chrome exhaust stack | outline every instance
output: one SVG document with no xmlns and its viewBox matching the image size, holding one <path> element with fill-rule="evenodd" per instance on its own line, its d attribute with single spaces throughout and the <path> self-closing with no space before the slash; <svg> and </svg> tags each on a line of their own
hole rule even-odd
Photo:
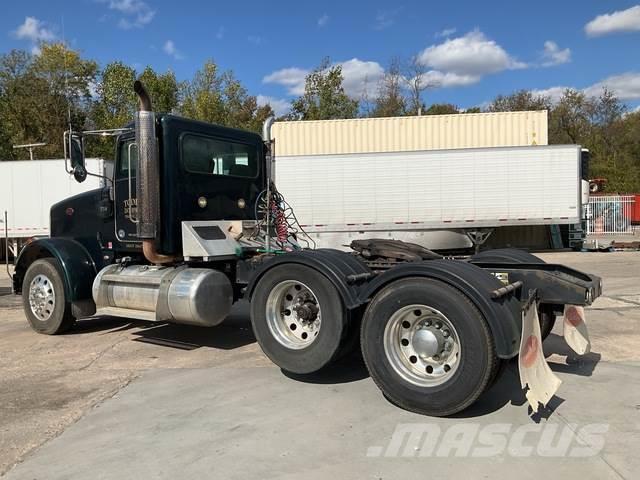
<svg viewBox="0 0 640 480">
<path fill-rule="evenodd" d="M 137 230 L 138 237 L 143 240 L 156 238 L 158 231 L 159 203 L 159 181 L 158 158 L 155 130 L 155 117 L 150 98 L 143 84 L 139 81 L 135 81 L 134 90 L 138 97 L 138 110 L 135 115 L 136 142 L 138 150 L 138 170 L 136 178 L 137 210 L 138 217 Z"/>
<path fill-rule="evenodd" d="M 148 261 L 154 264 L 170 263 L 176 261 L 177 257 L 163 255 L 158 252 L 155 245 L 155 240 L 158 236 L 160 223 L 160 183 L 159 162 L 155 126 L 155 118 L 150 97 L 142 82 L 134 81 L 134 90 L 138 97 L 138 110 L 135 115 L 136 142 L 138 150 L 138 169 L 136 177 L 137 215 L 137 235 L 143 242 L 143 252 Z"/>
</svg>

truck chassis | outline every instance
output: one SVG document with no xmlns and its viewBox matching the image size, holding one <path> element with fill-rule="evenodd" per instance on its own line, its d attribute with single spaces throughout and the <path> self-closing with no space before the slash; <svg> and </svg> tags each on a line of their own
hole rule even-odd
<svg viewBox="0 0 640 480">
<path fill-rule="evenodd" d="M 238 299 L 250 300 L 252 329 L 262 350 L 279 368 L 296 374 L 309 374 L 328 367 L 338 359 L 360 348 L 371 377 L 385 395 L 400 407 L 426 415 L 449 416 L 470 406 L 500 376 L 504 362 L 519 355 L 520 381 L 534 410 L 548 402 L 560 384 L 543 359 L 542 342 L 552 329 L 556 316 L 564 314 L 563 328 L 568 344 L 580 354 L 589 349 L 583 307 L 591 304 L 601 293 L 601 279 L 561 265 L 546 264 L 532 254 L 510 249 L 481 252 L 467 259 L 444 258 L 418 245 L 374 239 L 352 242 L 352 252 L 300 247 L 305 233 L 291 226 L 296 217 L 270 180 L 271 146 L 268 123 L 263 134 L 265 154 L 253 180 L 242 180 L 245 184 L 265 186 L 261 194 L 243 188 L 242 195 L 251 195 L 255 215 L 249 220 L 219 220 L 206 209 L 224 206 L 230 212 L 244 212 L 246 202 L 243 196 L 225 204 L 217 189 L 228 192 L 231 181 L 213 174 L 211 185 L 172 164 L 170 138 L 182 138 L 192 130 L 201 134 L 214 127 L 169 116 L 156 120 L 144 87 L 137 81 L 135 88 L 141 102 L 134 131 L 122 130 L 125 139 L 135 131 L 135 143 L 124 144 L 129 177 L 115 178 L 113 188 L 60 202 L 52 208 L 52 237 L 31 242 L 19 253 L 13 278 L 14 292 L 22 295 L 26 318 L 37 333 L 58 334 L 71 329 L 76 318 L 104 315 L 205 326 L 220 325 Z M 168 171 L 178 178 L 166 177 L 163 189 L 173 189 L 183 175 L 203 189 L 210 188 L 211 207 L 206 196 L 184 197 L 189 202 L 163 203 L 159 185 Z M 122 241 L 119 250 L 103 238 L 102 225 L 109 225 L 121 240 L 130 234 L 112 224 L 113 206 L 124 192 L 125 217 L 137 231 L 130 243 Z M 213 159 L 213 168 L 220 172 L 224 161 L 242 159 L 231 166 L 241 173 L 251 171 L 249 155 Z M 131 150 L 137 151 L 136 199 L 132 198 Z M 224 130 L 224 134 L 257 144 L 262 140 L 241 132 Z M 82 158 L 70 158 L 82 180 Z M 99 230 L 95 236 L 86 233 L 88 219 Z M 82 148 L 69 144 L 69 152 L 82 152 Z M 159 143 L 157 129 L 163 128 L 164 141 Z M 171 247 L 179 236 L 181 252 Z M 68 131 L 67 141 L 77 141 L 74 133 Z"/>
</svg>

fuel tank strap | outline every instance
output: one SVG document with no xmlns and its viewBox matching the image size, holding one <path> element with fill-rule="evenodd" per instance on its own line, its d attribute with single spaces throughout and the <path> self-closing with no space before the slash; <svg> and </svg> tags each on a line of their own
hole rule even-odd
<svg viewBox="0 0 640 480">
<path fill-rule="evenodd" d="M 188 267 L 185 265 L 175 268 L 168 274 L 164 275 L 159 283 L 159 292 L 156 307 L 156 321 L 169 321 L 173 319 L 172 315 L 169 308 L 168 297 L 169 297 L 168 292 L 170 286 L 175 277 L 182 271 Z"/>
</svg>

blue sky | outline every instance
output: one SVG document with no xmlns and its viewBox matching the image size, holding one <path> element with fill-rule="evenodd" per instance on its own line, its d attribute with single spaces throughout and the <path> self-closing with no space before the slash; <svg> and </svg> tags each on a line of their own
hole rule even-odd
<svg viewBox="0 0 640 480">
<path fill-rule="evenodd" d="M 232 69 L 251 92 L 281 110 L 301 88 L 304 74 L 327 55 L 335 63 L 342 63 L 348 94 L 358 98 L 365 90 L 370 98 L 375 96 L 377 81 L 393 56 L 407 59 L 417 56 L 423 66 L 425 78 L 434 87 L 425 93 L 426 103 L 449 102 L 464 108 L 482 104 L 501 94 L 524 88 L 556 94 L 564 87 L 580 88 L 594 94 L 607 84 L 633 109 L 640 107 L 640 1 L 609 1 L 595 0 L 518 2 L 514 1 L 401 1 L 397 3 L 374 0 L 305 2 L 301 1 L 241 2 L 139 0 L 3 1 L 0 23 L 0 51 L 5 52 L 13 48 L 33 49 L 38 40 L 63 39 L 102 65 L 118 58 L 140 70 L 147 64 L 160 71 L 172 69 L 180 80 L 190 78 L 207 58 L 213 58 L 225 69 Z"/>
</svg>

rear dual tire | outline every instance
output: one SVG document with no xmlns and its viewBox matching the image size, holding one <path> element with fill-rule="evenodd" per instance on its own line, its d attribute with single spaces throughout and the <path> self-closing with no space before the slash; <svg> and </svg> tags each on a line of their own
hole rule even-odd
<svg viewBox="0 0 640 480">
<path fill-rule="evenodd" d="M 499 367 L 493 338 L 486 320 L 472 302 L 460 291 L 439 281 L 426 278 L 408 278 L 394 282 L 381 290 L 370 303 L 363 317 L 361 333 L 362 353 L 371 377 L 389 400 L 406 410 L 433 416 L 447 416 L 462 411 L 473 403 L 489 386 Z M 447 347 L 451 341 L 456 344 Z"/>
<path fill-rule="evenodd" d="M 341 297 L 335 286 L 323 275 L 312 268 L 299 264 L 287 264 L 272 268 L 265 273 L 256 286 L 251 302 L 251 323 L 258 343 L 267 357 L 285 371 L 298 374 L 308 374 L 319 371 L 331 364 L 342 354 L 350 329 L 350 319 Z"/>
</svg>

